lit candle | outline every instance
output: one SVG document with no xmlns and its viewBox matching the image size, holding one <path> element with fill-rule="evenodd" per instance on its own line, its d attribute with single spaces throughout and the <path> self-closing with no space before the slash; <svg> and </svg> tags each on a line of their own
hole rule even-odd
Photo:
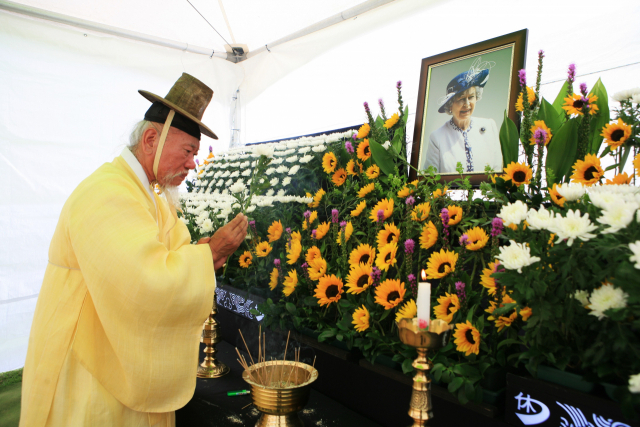
<svg viewBox="0 0 640 427">
<path fill-rule="evenodd" d="M 430 322 L 430 308 L 431 288 L 431 284 L 426 281 L 426 274 L 424 268 L 421 272 L 421 279 L 422 281 L 418 283 L 417 310 L 417 314 L 418 322 L 422 320 L 426 321 L 426 325 L 428 326 Z"/>
</svg>

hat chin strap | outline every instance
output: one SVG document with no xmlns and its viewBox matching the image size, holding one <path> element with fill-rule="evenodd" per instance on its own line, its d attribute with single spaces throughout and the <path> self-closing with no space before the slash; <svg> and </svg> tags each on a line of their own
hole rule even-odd
<svg viewBox="0 0 640 427">
<path fill-rule="evenodd" d="M 158 169 L 159 163 L 162 153 L 165 142 L 170 126 L 175 115 L 175 111 L 171 109 L 164 124 L 164 126 L 160 138 L 157 150 L 155 155 L 153 167 L 153 171 L 156 183 L 159 179 L 158 174 Z"/>
</svg>

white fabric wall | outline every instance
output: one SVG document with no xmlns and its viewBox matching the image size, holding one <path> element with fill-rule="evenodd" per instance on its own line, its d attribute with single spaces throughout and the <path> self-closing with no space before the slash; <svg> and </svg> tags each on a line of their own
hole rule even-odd
<svg viewBox="0 0 640 427">
<path fill-rule="evenodd" d="M 108 37 L 7 13 L 0 12 L 0 143 L 0 281 L 0 372 L 23 367 L 32 316 L 48 258 L 48 247 L 63 203 L 78 183 L 99 166 L 117 156 L 127 142 L 131 126 L 143 117 L 150 103 L 136 92 L 140 88 L 164 96 L 182 72 L 189 72 L 214 89 L 214 98 L 202 119 L 220 136 L 218 143 L 204 136 L 200 146 L 204 155 L 210 144 L 227 146 L 229 137 L 228 108 L 232 89 L 240 82 L 242 69 L 224 60 Z"/>
</svg>

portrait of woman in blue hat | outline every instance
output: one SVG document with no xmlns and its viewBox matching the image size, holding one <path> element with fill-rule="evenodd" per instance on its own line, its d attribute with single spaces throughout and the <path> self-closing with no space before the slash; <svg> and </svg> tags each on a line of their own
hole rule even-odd
<svg viewBox="0 0 640 427">
<path fill-rule="evenodd" d="M 455 173 L 458 161 L 462 164 L 464 172 L 483 172 L 488 164 L 494 170 L 502 170 L 502 156 L 498 128 L 494 119 L 474 116 L 475 107 L 483 98 L 485 87 L 489 80 L 491 67 L 496 64 L 490 62 L 483 62 L 478 57 L 473 63 L 469 70 L 456 75 L 447 85 L 445 97 L 440 98 L 438 112 L 452 116 L 429 135 L 427 151 L 420 169 L 425 169 L 433 165 L 439 173 Z M 434 87 L 434 92 L 439 89 Z"/>
</svg>

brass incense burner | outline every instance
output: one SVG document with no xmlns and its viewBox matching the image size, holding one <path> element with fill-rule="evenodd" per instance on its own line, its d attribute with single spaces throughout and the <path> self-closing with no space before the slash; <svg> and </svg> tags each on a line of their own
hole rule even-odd
<svg viewBox="0 0 640 427">
<path fill-rule="evenodd" d="M 304 363 L 291 361 L 274 360 L 253 364 L 243 372 L 243 379 L 251 385 L 251 395 L 253 403 L 262 414 L 254 427 L 304 427 L 298 413 L 308 402 L 310 390 L 310 384 L 318 378 L 318 371 L 313 367 Z"/>
<path fill-rule="evenodd" d="M 432 367 L 432 363 L 427 358 L 427 351 L 441 348 L 448 344 L 451 333 L 451 327 L 444 321 L 438 319 L 430 321 L 429 330 L 419 330 L 416 317 L 412 319 L 402 319 L 398 322 L 399 338 L 405 344 L 416 348 L 418 355 L 412 365 L 417 372 L 413 379 L 412 393 L 408 415 L 415 420 L 411 427 L 419 427 L 426 426 L 429 420 L 433 418 L 431 394 L 431 380 L 429 376 L 429 371 Z"/>
<path fill-rule="evenodd" d="M 217 312 L 217 304 L 214 295 L 212 310 L 208 318 L 204 323 L 200 341 L 206 345 L 204 350 L 205 356 L 204 360 L 198 368 L 197 377 L 202 378 L 216 378 L 224 376 L 230 372 L 230 368 L 221 362 L 217 360 L 215 355 L 217 351 L 215 345 L 221 340 L 220 329 L 219 325 L 215 319 Z"/>
</svg>

